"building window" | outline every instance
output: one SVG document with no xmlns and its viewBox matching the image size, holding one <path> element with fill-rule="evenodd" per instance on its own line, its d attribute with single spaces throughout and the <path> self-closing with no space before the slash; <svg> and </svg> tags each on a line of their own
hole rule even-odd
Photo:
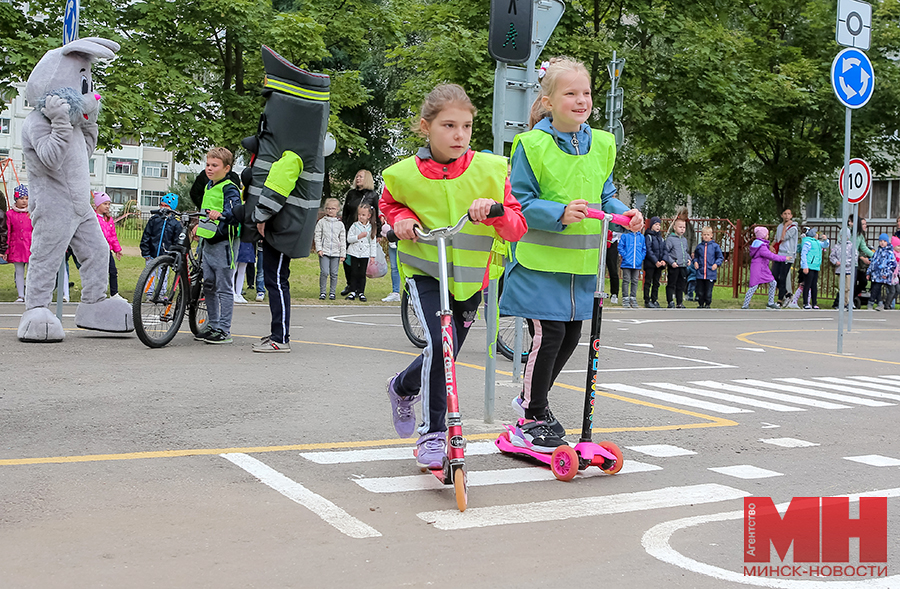
<svg viewBox="0 0 900 589">
<path fill-rule="evenodd" d="M 138 169 L 138 164 L 137 160 L 131 159 L 109 159 L 108 162 L 107 172 L 111 174 L 137 175 Z"/>
<path fill-rule="evenodd" d="M 151 191 L 143 190 L 141 193 L 141 206 L 146 207 L 159 207 L 160 198 L 166 194 L 165 192 L 157 191 Z"/>
<path fill-rule="evenodd" d="M 890 213 L 889 218 L 894 219 L 900 217 L 900 180 L 893 180 L 891 183 L 891 194 Z"/>
<path fill-rule="evenodd" d="M 129 201 L 137 200 L 137 189 L 118 188 L 108 187 L 105 190 L 114 204 L 124 204 Z"/>
<path fill-rule="evenodd" d="M 6 135 L 10 134 L 10 118 L 0 118 L 0 134 Z"/>
<path fill-rule="evenodd" d="M 9 157 L 9 149 L 0 149 L 0 159 L 5 159 Z"/>
<path fill-rule="evenodd" d="M 869 201 L 869 213 L 868 217 L 872 219 L 882 219 L 887 218 L 888 192 L 888 185 L 891 183 L 884 181 L 873 181 L 869 196 L 867 198 Z M 863 209 L 862 205 L 860 208 Z"/>
<path fill-rule="evenodd" d="M 89 161 L 89 171 L 90 175 L 95 175 L 95 161 L 97 161 L 93 158 L 92 157 Z"/>
<path fill-rule="evenodd" d="M 133 146 L 137 146 L 141 144 L 139 138 L 133 137 L 123 137 L 121 141 L 121 145 Z"/>
<path fill-rule="evenodd" d="M 168 178 L 168 162 L 143 161 L 143 176 L 147 177 L 164 178 Z"/>
</svg>

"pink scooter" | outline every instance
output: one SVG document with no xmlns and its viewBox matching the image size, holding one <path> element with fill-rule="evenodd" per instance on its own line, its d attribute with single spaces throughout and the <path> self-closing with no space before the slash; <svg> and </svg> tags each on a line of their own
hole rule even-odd
<svg viewBox="0 0 900 589">
<path fill-rule="evenodd" d="M 506 425 L 506 430 L 494 441 L 501 452 L 527 456 L 548 465 L 556 478 L 563 481 L 572 480 L 579 470 L 584 470 L 590 466 L 596 466 L 608 474 L 616 474 L 622 469 L 624 461 L 621 451 L 615 443 L 608 441 L 596 443 L 592 442 L 592 432 L 596 376 L 599 363 L 600 335 L 603 301 L 606 296 L 604 292 L 604 284 L 606 249 L 606 237 L 610 220 L 622 226 L 627 226 L 632 219 L 626 215 L 610 214 L 590 208 L 587 217 L 602 220 L 602 236 L 599 257 L 599 264 L 592 316 L 590 341 L 582 429 L 579 443 L 572 447 L 566 445 L 556 448 L 552 454 L 543 453 L 513 445 L 510 441 L 510 435 L 515 429 L 515 425 Z"/>
</svg>

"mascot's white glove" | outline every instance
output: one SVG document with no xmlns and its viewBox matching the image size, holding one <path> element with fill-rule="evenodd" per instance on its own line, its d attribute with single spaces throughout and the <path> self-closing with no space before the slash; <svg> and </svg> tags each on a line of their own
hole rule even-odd
<svg viewBox="0 0 900 589">
<path fill-rule="evenodd" d="M 53 122 L 68 122 L 70 106 L 64 99 L 56 95 L 51 95 L 46 98 L 45 105 L 41 112 L 50 120 Z"/>
</svg>

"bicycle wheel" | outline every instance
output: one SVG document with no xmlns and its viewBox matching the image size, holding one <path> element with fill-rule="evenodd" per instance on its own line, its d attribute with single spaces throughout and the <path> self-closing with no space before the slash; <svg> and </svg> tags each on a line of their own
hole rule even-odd
<svg viewBox="0 0 900 589">
<path fill-rule="evenodd" d="M 424 348 L 427 344 L 425 337 L 425 330 L 415 313 L 414 307 L 410 305 L 408 290 L 404 288 L 401 297 L 401 320 L 405 334 L 413 345 L 419 348 Z"/>
<path fill-rule="evenodd" d="M 188 309 L 189 323 L 190 328 L 193 335 L 197 335 L 206 329 L 208 317 L 204 294 L 203 295 L 202 272 L 199 270 L 191 275 L 191 292 L 190 301 Z"/>
<path fill-rule="evenodd" d="M 142 343 L 152 348 L 163 347 L 173 339 L 181 325 L 185 314 L 186 296 L 184 285 L 184 275 L 176 266 L 176 259 L 168 254 L 153 260 L 142 272 L 137 282 L 132 302 L 133 323 L 137 334 Z"/>
<path fill-rule="evenodd" d="M 515 317 L 505 316 L 499 317 L 497 344 L 497 349 L 503 356 L 509 360 L 513 360 L 514 353 L 515 333 Z M 523 318 L 523 323 L 522 364 L 526 363 L 532 340 L 527 324 Z"/>
</svg>

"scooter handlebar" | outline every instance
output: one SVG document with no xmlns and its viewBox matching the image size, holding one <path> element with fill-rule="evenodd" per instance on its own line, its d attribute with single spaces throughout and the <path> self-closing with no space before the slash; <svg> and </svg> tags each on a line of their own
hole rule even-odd
<svg viewBox="0 0 900 589">
<path fill-rule="evenodd" d="M 467 213 L 453 227 L 451 227 L 423 232 L 417 224 L 414 229 L 420 238 L 428 239 L 433 234 L 439 232 L 444 232 L 448 235 L 452 235 L 459 231 L 466 222 L 473 222 Z M 496 203 L 492 205 L 488 214 L 488 218 L 495 218 L 503 216 L 505 211 L 502 203 Z M 389 242 L 396 242 L 400 240 L 396 235 L 392 228 L 385 236 Z"/>
<path fill-rule="evenodd" d="M 620 214 L 606 213 L 603 211 L 589 208 L 588 210 L 587 217 L 599 220 L 603 220 L 607 215 L 610 219 L 610 222 L 616 224 L 626 227 L 630 224 L 632 218 L 628 216 Z"/>
</svg>

